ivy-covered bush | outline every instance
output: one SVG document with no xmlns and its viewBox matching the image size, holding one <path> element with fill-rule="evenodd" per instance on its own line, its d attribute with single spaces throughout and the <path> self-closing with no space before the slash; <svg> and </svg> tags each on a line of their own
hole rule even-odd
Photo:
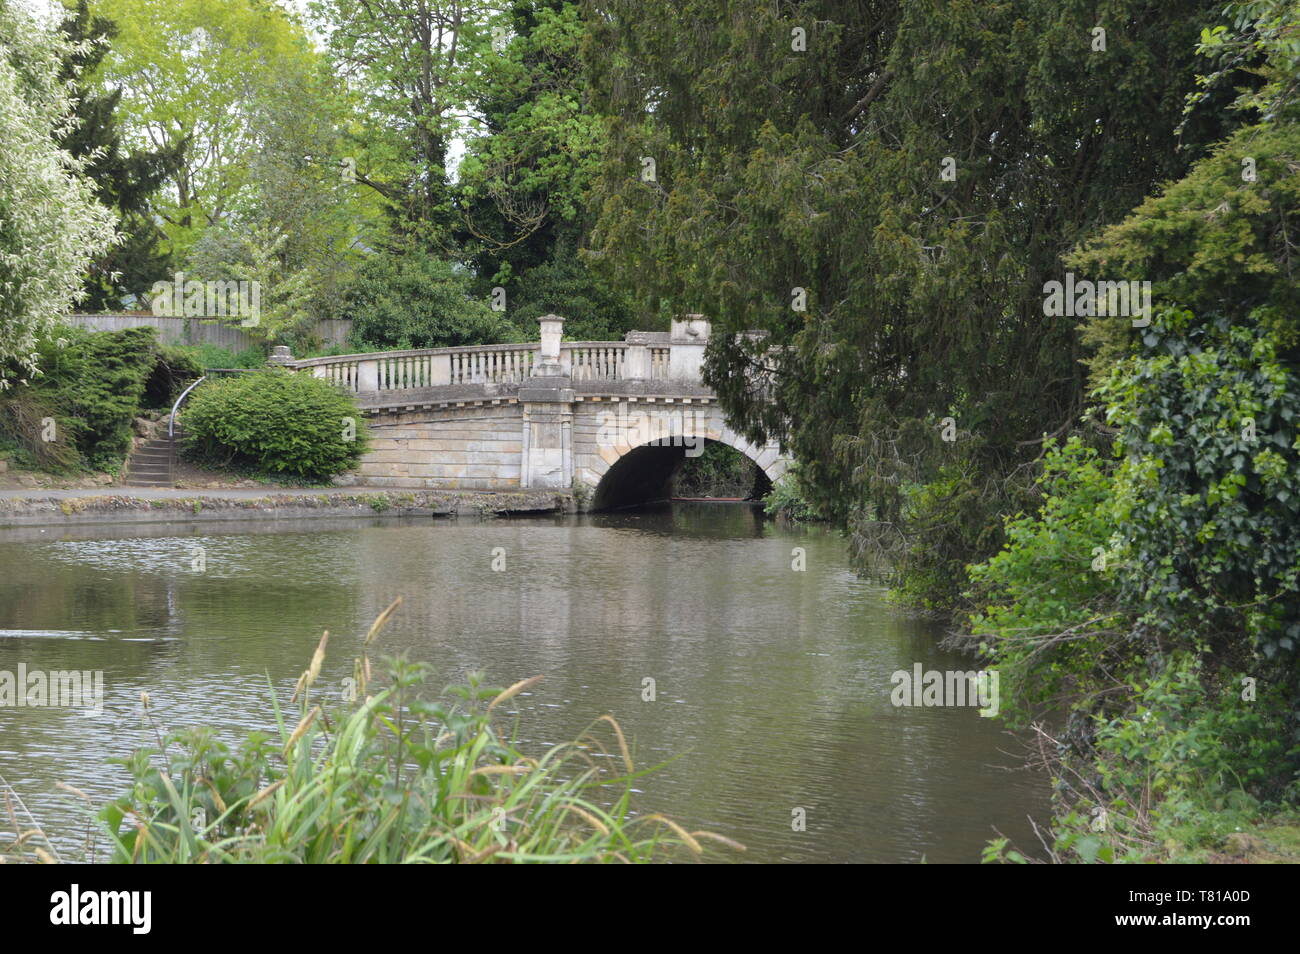
<svg viewBox="0 0 1300 954">
<path fill-rule="evenodd" d="M 1045 455 L 1041 508 L 1007 521 L 1007 548 L 970 571 L 977 611 L 970 628 L 1002 675 L 1002 713 L 1022 724 L 1054 707 L 1068 712 L 1065 727 L 1054 735 L 1059 806 L 1051 852 L 1062 860 L 1143 860 L 1156 844 L 1211 849 L 1255 812 L 1295 806 L 1300 797 L 1300 690 L 1295 682 L 1300 632 L 1300 382 L 1295 365 L 1278 354 L 1276 327 L 1252 319 L 1198 318 L 1189 310 L 1166 309 L 1142 332 L 1142 351 L 1118 363 L 1097 393 L 1114 434 L 1113 456 L 1085 447 L 1077 437 Z M 1004 845 L 993 845 L 993 856 L 1014 860 Z"/>
<path fill-rule="evenodd" d="M 1110 402 L 1109 421 L 1119 428 L 1124 461 L 1118 475 L 1116 520 L 1125 528 L 1129 553 L 1123 587 L 1128 602 L 1147 608 L 1142 621 L 1173 639 L 1197 632 L 1217 641 L 1222 651 L 1234 635 L 1244 633 L 1267 658 L 1300 650 L 1300 379 L 1295 368 L 1278 357 L 1274 336 L 1257 324 L 1220 318 L 1200 322 L 1187 310 L 1160 314 L 1142 336 L 1148 353 L 1123 364 L 1100 394 Z"/>
<path fill-rule="evenodd" d="M 207 381 L 193 392 L 181 417 L 185 432 L 185 455 L 209 465 L 237 465 L 269 475 L 282 475 L 310 481 L 324 481 L 355 466 L 365 450 L 366 439 L 361 416 L 352 397 L 319 378 L 277 370 L 263 370 Z"/>
</svg>

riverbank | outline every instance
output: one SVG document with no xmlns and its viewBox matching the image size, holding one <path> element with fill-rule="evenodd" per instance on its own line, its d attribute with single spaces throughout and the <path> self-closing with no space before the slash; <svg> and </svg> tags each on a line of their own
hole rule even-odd
<svg viewBox="0 0 1300 954">
<path fill-rule="evenodd" d="M 438 517 L 479 516 L 573 512 L 578 507 L 573 495 L 566 491 L 522 491 L 518 492 L 397 490 L 359 486 L 346 488 L 299 490 L 251 489 L 196 490 L 160 488 L 109 487 L 98 490 L 78 489 L 0 490 L 0 526 L 57 526 L 92 523 L 123 524 L 175 519 L 223 521 L 355 517 L 372 517 L 377 514 Z"/>
</svg>

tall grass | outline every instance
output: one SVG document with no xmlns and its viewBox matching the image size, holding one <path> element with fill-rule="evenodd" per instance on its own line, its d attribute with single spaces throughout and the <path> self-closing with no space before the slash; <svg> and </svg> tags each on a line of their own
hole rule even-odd
<svg viewBox="0 0 1300 954">
<path fill-rule="evenodd" d="M 426 665 L 390 660 L 386 685 L 373 691 L 369 650 L 400 599 L 376 619 L 353 666 L 357 700 L 331 713 L 311 699 L 329 639 L 325 633 L 286 710 L 270 688 L 276 734 L 255 733 L 235 752 L 206 728 L 158 735 L 158 748 L 139 750 L 125 762 L 134 780 L 129 793 L 103 809 L 114 861 L 180 863 L 268 862 L 315 863 L 647 862 L 666 855 L 699 857 L 711 841 L 744 850 L 733 841 L 705 832 L 689 832 L 663 815 L 636 815 L 631 807 L 632 781 L 646 772 L 635 770 L 622 731 L 611 716 L 601 716 L 579 741 L 553 747 L 538 759 L 524 753 L 495 727 L 498 706 L 542 679 L 539 675 L 502 690 L 484 688 L 476 679 L 448 690 L 455 703 L 426 702 L 419 693 L 431 673 Z M 595 730 L 611 742 L 607 752 Z"/>
</svg>

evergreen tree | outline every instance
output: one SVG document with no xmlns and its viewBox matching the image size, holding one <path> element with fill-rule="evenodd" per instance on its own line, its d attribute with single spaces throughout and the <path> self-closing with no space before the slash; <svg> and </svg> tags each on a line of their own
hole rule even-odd
<svg viewBox="0 0 1300 954">
<path fill-rule="evenodd" d="M 819 504 L 853 525 L 860 558 L 884 550 L 917 602 L 948 603 L 961 591 L 965 565 L 999 548 L 1003 515 L 1024 507 L 1043 434 L 1070 430 L 1082 410 L 1085 387 L 1076 317 L 1044 314 L 1045 284 L 1064 277 L 1061 256 L 1097 227 L 1116 221 L 1161 182 L 1177 176 L 1227 129 L 1223 93 L 1200 105 L 1179 128 L 1185 94 L 1194 86 L 1196 38 L 1217 7 L 1211 0 L 1008 1 L 940 0 L 772 3 L 688 0 L 668 10 L 627 0 L 593 0 L 589 48 L 600 110 L 608 115 L 610 142 L 596 200 L 602 211 L 592 245 L 651 312 L 702 312 L 715 322 L 705 375 L 738 425 L 752 438 L 780 437 L 802 462 Z"/>
<path fill-rule="evenodd" d="M 118 215 L 119 242 L 92 262 L 85 283 L 86 297 L 81 307 L 90 310 L 111 310 L 123 307 L 125 296 L 138 295 L 167 274 L 170 259 L 163 247 L 165 236 L 153 218 L 149 201 L 185 147 L 184 142 L 152 151 L 124 150 L 116 115 L 122 91 L 96 92 L 89 79 L 101 62 L 116 31 L 111 20 L 90 14 L 87 0 L 78 0 L 75 10 L 69 10 L 60 28 L 71 46 L 61 63 L 60 79 L 72 82 L 72 105 L 76 123 L 56 136 L 56 141 L 73 156 L 86 161 L 85 174 L 93 183 L 100 202 Z"/>
</svg>

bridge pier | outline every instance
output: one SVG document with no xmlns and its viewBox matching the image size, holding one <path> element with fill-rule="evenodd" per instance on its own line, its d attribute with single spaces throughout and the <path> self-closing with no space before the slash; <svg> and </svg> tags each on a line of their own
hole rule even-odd
<svg viewBox="0 0 1300 954">
<path fill-rule="evenodd" d="M 573 484 L 572 444 L 573 410 L 575 391 L 566 387 L 529 387 L 520 388 L 519 397 L 523 419 L 520 480 L 523 489 L 569 489 Z M 568 382 L 568 378 L 555 378 L 550 380 Z"/>
<path fill-rule="evenodd" d="M 572 434 L 574 393 L 571 375 L 566 374 L 560 360 L 563 318 L 551 313 L 539 319 L 541 330 L 538 358 L 529 377 L 517 393 L 523 419 L 521 451 L 520 482 L 523 489 L 568 489 L 573 483 L 572 450 Z"/>
</svg>

